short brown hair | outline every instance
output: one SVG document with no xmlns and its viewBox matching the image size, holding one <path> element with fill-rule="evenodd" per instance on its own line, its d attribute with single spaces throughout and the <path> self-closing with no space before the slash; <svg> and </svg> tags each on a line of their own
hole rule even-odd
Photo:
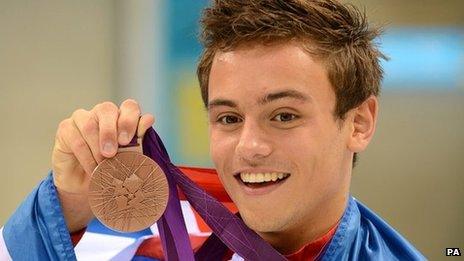
<svg viewBox="0 0 464 261">
<path fill-rule="evenodd" d="M 372 95 L 378 96 L 383 75 L 380 59 L 387 59 L 376 46 L 374 40 L 382 31 L 378 28 L 369 27 L 366 15 L 353 5 L 341 3 L 335 0 L 214 0 L 211 6 L 205 9 L 201 21 L 201 40 L 204 46 L 204 50 L 200 58 L 197 71 L 203 101 L 206 107 L 208 103 L 208 81 L 214 55 L 218 51 L 228 51 L 244 43 L 272 44 L 295 40 L 302 43 L 303 47 L 314 57 L 319 58 L 326 65 L 328 76 L 336 96 L 336 106 L 334 110 L 334 116 L 339 119 L 343 119 L 349 110 L 358 106 Z M 353 166 L 356 159 L 356 153 L 353 160 Z"/>
</svg>

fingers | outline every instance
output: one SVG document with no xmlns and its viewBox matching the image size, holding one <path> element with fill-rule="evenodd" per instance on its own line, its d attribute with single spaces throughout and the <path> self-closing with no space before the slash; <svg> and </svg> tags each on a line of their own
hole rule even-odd
<svg viewBox="0 0 464 261">
<path fill-rule="evenodd" d="M 147 129 L 153 125 L 155 120 L 153 115 L 149 114 L 145 114 L 140 116 L 141 112 L 140 107 L 136 101 L 131 99 L 129 99 L 124 101 L 121 105 L 120 109 L 120 113 L 118 121 L 118 140 L 119 144 L 123 145 L 127 145 L 132 139 L 136 134 L 138 138 L 139 137 L 143 137 Z"/>
<path fill-rule="evenodd" d="M 72 120 L 82 135 L 83 139 L 87 142 L 96 162 L 99 163 L 105 158 L 113 157 L 117 152 L 118 144 L 127 145 L 137 133 L 137 137 L 143 137 L 147 129 L 154 124 L 154 118 L 151 114 L 147 114 L 140 116 L 141 112 L 139 105 L 134 99 L 128 99 L 123 102 L 119 108 L 114 104 L 110 102 L 101 103 L 95 106 L 90 112 L 82 109 L 78 110 L 73 113 Z"/>
<path fill-rule="evenodd" d="M 139 122 L 137 134 L 138 137 L 143 137 L 147 129 L 153 125 L 155 121 L 154 116 L 150 114 L 145 114 L 141 116 Z"/>
<path fill-rule="evenodd" d="M 90 149 L 86 141 L 82 136 L 77 127 L 71 119 L 66 119 L 60 123 L 57 137 L 61 137 L 63 145 L 65 147 L 63 152 L 67 153 L 71 153 L 75 156 L 79 163 L 86 173 L 90 175 L 93 171 L 97 165 L 97 163 L 94 158 Z"/>
<path fill-rule="evenodd" d="M 114 104 L 110 102 L 106 102 L 96 105 L 92 111 L 96 121 L 98 122 L 99 130 L 99 144 L 102 155 L 109 158 L 114 156 L 116 154 L 118 146 L 117 133 L 117 123 L 119 111 L 118 107 Z"/>
<path fill-rule="evenodd" d="M 71 118 L 78 129 L 81 135 L 87 143 L 89 147 L 96 162 L 100 163 L 104 158 L 101 153 L 99 142 L 99 125 L 96 119 L 91 112 L 83 109 L 77 109 L 73 114 Z"/>
<path fill-rule="evenodd" d="M 127 145 L 132 139 L 136 133 L 139 121 L 140 113 L 140 108 L 138 104 L 135 100 L 131 99 L 127 99 L 121 104 L 120 109 L 120 113 L 118 121 L 118 140 L 119 144 L 123 145 Z"/>
</svg>

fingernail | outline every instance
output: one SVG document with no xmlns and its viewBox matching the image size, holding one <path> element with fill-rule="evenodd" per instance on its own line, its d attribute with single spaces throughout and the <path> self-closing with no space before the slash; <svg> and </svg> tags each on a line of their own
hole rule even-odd
<svg viewBox="0 0 464 261">
<path fill-rule="evenodd" d="M 124 131 L 120 133 L 119 136 L 119 140 L 123 142 L 127 142 L 129 140 L 129 136 L 127 132 Z"/>
<path fill-rule="evenodd" d="M 103 151 L 104 152 L 107 154 L 112 154 L 112 151 L 113 153 L 115 147 L 114 146 L 112 143 L 108 142 L 104 144 Z"/>
</svg>

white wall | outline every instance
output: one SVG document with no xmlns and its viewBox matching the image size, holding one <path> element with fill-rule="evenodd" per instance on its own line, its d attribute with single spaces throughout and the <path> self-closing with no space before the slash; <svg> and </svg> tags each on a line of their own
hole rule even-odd
<svg viewBox="0 0 464 261">
<path fill-rule="evenodd" d="M 16 207 L 31 190 L 48 172 L 51 167 L 51 154 L 55 132 L 59 122 L 70 115 L 72 111 L 80 107 L 89 109 L 99 101 L 112 99 L 114 95 L 113 87 L 114 33 L 114 2 L 109 0 L 81 0 L 77 1 L 65 0 L 14 0 L 8 1 L 0 0 L 0 132 L 0 164 L 1 168 L 0 197 L 0 224 L 3 224 Z"/>
</svg>

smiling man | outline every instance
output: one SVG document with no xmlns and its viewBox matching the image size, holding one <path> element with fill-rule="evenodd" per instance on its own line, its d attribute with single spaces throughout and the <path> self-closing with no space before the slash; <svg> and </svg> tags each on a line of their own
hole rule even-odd
<svg viewBox="0 0 464 261">
<path fill-rule="evenodd" d="M 198 73 L 203 101 L 208 113 L 211 157 L 223 186 L 239 210 L 240 216 L 247 225 L 289 260 L 420 260 L 425 258 L 392 228 L 365 206 L 350 196 L 350 184 L 357 153 L 364 151 L 375 133 L 378 110 L 378 97 L 382 75 L 380 59 L 385 58 L 373 42 L 379 33 L 378 29 L 369 27 L 365 15 L 352 6 L 329 0 L 255 0 L 216 0 L 204 13 L 202 20 L 202 38 L 205 48 L 199 62 Z M 62 206 L 55 218 L 65 218 L 67 227 L 55 225 L 61 231 L 74 233 L 86 227 L 92 216 L 87 203 L 88 178 L 94 168 L 102 159 L 114 156 L 116 144 L 126 145 L 137 130 L 140 137 L 153 122 L 151 115 L 143 115 L 138 123 L 140 112 L 135 101 L 128 100 L 119 107 L 111 103 L 98 104 L 92 111 L 78 110 L 60 125 L 53 157 L 53 178 L 48 178 L 56 187 L 43 183 L 17 211 L 26 213 L 40 209 L 37 200 L 51 202 L 40 190 L 47 186 L 50 195 L 58 194 Z M 52 228 L 49 226 L 31 238 L 32 249 L 44 257 L 64 256 L 58 251 L 73 251 L 56 245 L 70 246 L 69 237 L 54 240 L 47 236 Z M 5 227 L 4 233 L 11 233 L 11 224 L 33 224 L 26 215 L 15 214 Z M 4 234 L 6 247 L 10 249 L 15 246 L 15 237 Z M 222 258 L 240 260 L 240 256 L 225 250 Z M 156 254 L 144 254 L 145 258 L 155 259 Z"/>
<path fill-rule="evenodd" d="M 291 259 L 356 259 L 360 258 L 379 259 L 423 259 L 418 252 L 372 212 L 350 197 L 350 181 L 357 154 L 365 149 L 374 135 L 378 112 L 378 96 L 383 73 L 380 64 L 380 59 L 385 58 L 372 41 L 380 34 L 378 29 L 369 27 L 365 15 L 352 6 L 329 0 L 301 1 L 218 1 L 204 12 L 202 38 L 205 48 L 198 70 L 203 101 L 208 110 L 211 156 L 222 183 L 236 205 L 245 223 L 274 247 Z"/>
<path fill-rule="evenodd" d="M 246 224 L 283 253 L 292 253 L 311 241 L 323 235 L 338 223 L 345 209 L 348 197 L 353 153 L 361 151 L 368 143 L 374 131 L 377 109 L 377 100 L 372 96 L 347 116 L 344 122 L 333 115 L 336 99 L 324 66 L 312 58 L 298 42 L 287 42 L 269 46 L 248 45 L 226 52 L 217 52 L 213 60 L 209 81 L 208 100 L 208 109 L 210 122 L 211 156 L 226 190 L 236 204 Z"/>
</svg>

